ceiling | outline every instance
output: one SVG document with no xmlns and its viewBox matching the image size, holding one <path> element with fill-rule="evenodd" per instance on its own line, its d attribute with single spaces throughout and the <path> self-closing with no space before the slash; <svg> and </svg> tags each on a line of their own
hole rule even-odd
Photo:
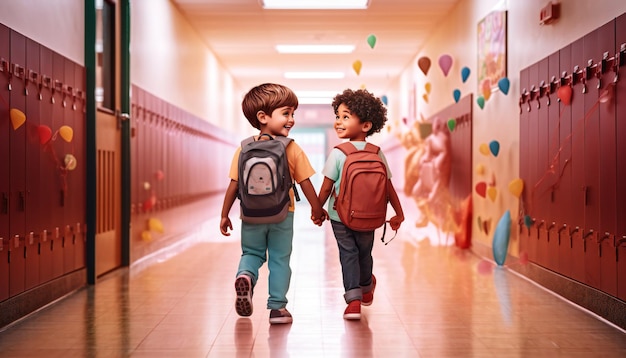
<svg viewBox="0 0 626 358">
<path fill-rule="evenodd" d="M 331 91 L 337 93 L 346 88 L 359 88 L 363 86 L 377 95 L 382 95 L 415 58 L 430 33 L 460 0 L 370 0 L 368 10 L 263 10 L 259 0 L 171 0 L 194 27 L 225 68 L 229 71 L 240 89 L 245 90 L 264 82 L 276 82 L 284 84 L 296 91 Z M 351 44 L 357 46 L 352 54 L 279 54 L 275 49 L 276 44 Z M 283 73 L 287 71 L 342 71 L 347 75 L 342 79 L 285 79 Z M 358 76 L 353 68 L 353 64 L 358 59 L 363 64 Z M 366 41 L 371 34 L 377 38 L 373 49 Z"/>
</svg>

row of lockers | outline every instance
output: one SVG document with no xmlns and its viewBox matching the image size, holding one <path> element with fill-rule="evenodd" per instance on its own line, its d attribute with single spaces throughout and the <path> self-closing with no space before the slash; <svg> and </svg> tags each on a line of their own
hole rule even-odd
<svg viewBox="0 0 626 358">
<path fill-rule="evenodd" d="M 234 144 L 224 132 L 213 125 L 159 98 L 136 86 L 133 85 L 131 107 L 131 191 L 132 213 L 137 214 L 168 209 L 185 203 L 196 198 L 225 190 L 228 184 L 228 179 L 224 174 L 222 168 L 229 168 L 232 157 Z"/>
<path fill-rule="evenodd" d="M 526 184 L 522 200 L 523 215 L 527 215 L 534 221 L 531 230 L 522 229 L 520 250 L 528 252 L 530 260 L 610 294 L 626 299 L 626 224 L 626 186 L 623 179 L 626 175 L 626 129 L 626 83 L 623 79 L 626 74 L 624 63 L 626 36 L 626 16 L 622 15 L 520 72 L 520 175 Z M 618 263 L 619 251 L 624 253 Z"/>
<path fill-rule="evenodd" d="M 0 24 L 0 174 L 0 273 L 0 301 L 67 273 L 84 267 L 85 175 L 85 157 L 84 68 L 67 58 Z M 17 113 L 23 113 L 26 119 L 23 123 Z M 66 129 L 61 136 L 60 129 L 64 125 Z"/>
</svg>

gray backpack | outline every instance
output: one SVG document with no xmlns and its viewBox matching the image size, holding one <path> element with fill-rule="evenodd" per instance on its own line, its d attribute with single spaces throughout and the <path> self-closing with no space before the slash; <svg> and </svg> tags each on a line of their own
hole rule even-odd
<svg viewBox="0 0 626 358">
<path fill-rule="evenodd" d="M 276 223 L 283 221 L 287 216 L 290 201 L 289 190 L 294 185 L 290 174 L 286 151 L 286 147 L 293 139 L 287 137 L 277 136 L 273 139 L 270 135 L 262 134 L 256 141 L 253 136 L 241 141 L 241 152 L 239 158 L 239 175 L 238 196 L 240 200 L 241 218 L 243 222 L 255 224 Z M 269 138 L 264 140 L 265 136 Z"/>
</svg>

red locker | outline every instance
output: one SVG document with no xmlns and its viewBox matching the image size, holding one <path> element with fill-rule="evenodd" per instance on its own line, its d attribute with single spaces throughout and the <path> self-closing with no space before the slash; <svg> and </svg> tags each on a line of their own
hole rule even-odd
<svg viewBox="0 0 626 358">
<path fill-rule="evenodd" d="M 10 192 L 9 198 L 10 260 L 10 280 L 9 287 L 11 296 L 21 293 L 25 290 L 26 259 L 25 232 L 26 168 L 26 133 L 27 123 L 16 129 L 11 128 L 9 136 L 10 150 L 9 164 Z M 16 109 L 26 113 L 25 79 L 26 75 L 26 37 L 14 31 L 10 31 L 10 59 L 13 76 L 11 80 L 10 103 L 12 109 Z"/>
<path fill-rule="evenodd" d="M 548 170 L 549 140 L 548 130 L 549 126 L 548 107 L 545 103 L 546 98 L 541 96 L 549 77 L 548 58 L 545 58 L 537 63 L 537 78 L 534 83 L 538 92 L 536 100 L 533 103 L 533 110 L 536 110 L 536 155 L 535 168 L 536 172 L 535 197 L 535 214 L 541 224 L 538 234 L 537 249 L 537 263 L 548 268 L 548 241 L 549 235 L 548 231 L 551 227 L 551 222 L 549 210 L 550 194 L 549 188 L 552 177 Z"/>
<path fill-rule="evenodd" d="M 529 102 L 526 104 L 528 128 L 528 178 L 527 182 L 529 190 L 529 204 L 527 207 L 533 220 L 535 221 L 531 231 L 529 242 L 529 260 L 543 266 L 543 261 L 539 259 L 540 253 L 539 243 L 540 237 L 540 230 L 544 229 L 541 216 L 537 215 L 540 213 L 540 193 L 537 189 L 538 181 L 540 177 L 537 166 L 538 156 L 538 124 L 539 112 L 536 106 L 537 85 L 539 81 L 539 65 L 535 64 L 529 67 L 528 80 L 529 90 L 531 94 Z"/>
<path fill-rule="evenodd" d="M 85 243 L 86 237 L 84 231 L 84 224 L 86 220 L 85 214 L 86 210 L 86 158 L 85 154 L 86 150 L 85 115 L 85 68 L 77 64 L 74 64 L 74 92 L 71 105 L 73 118 L 74 137 L 72 143 L 72 153 L 76 159 L 76 168 L 71 172 L 74 178 L 73 185 L 73 190 L 76 194 L 76 198 L 73 202 L 74 218 L 69 222 L 73 229 L 74 257 L 74 269 L 80 269 L 85 267 Z"/>
<path fill-rule="evenodd" d="M 559 101 L 558 107 L 559 115 L 559 138 L 560 152 L 557 164 L 560 177 L 557 182 L 558 185 L 555 194 L 555 211 L 559 214 L 561 226 L 559 228 L 560 232 L 559 237 L 560 241 L 559 248 L 559 267 L 558 271 L 564 275 L 570 277 L 573 265 L 572 258 L 572 250 L 569 243 L 570 239 L 569 230 L 573 230 L 576 225 L 572 207 L 573 203 L 572 195 L 573 191 L 572 180 L 572 113 L 571 106 Z M 571 46 L 569 45 L 559 50 L 559 57 L 560 79 L 561 85 L 565 85 L 568 76 L 571 76 L 573 67 L 571 63 Z"/>
<path fill-rule="evenodd" d="M 63 221 L 63 236 L 62 241 L 64 264 L 63 273 L 67 273 L 73 271 L 75 266 L 75 243 L 73 227 L 79 219 L 81 213 L 78 211 L 81 209 L 78 205 L 85 194 L 79 191 L 81 187 L 77 184 L 79 179 L 74 170 L 67 170 L 65 164 L 65 157 L 69 154 L 73 155 L 75 145 L 73 144 L 74 134 L 69 142 L 59 135 L 57 139 L 60 149 L 57 153 L 59 161 L 59 171 L 61 179 L 61 203 L 64 214 Z M 61 111 L 62 115 L 60 119 L 61 123 L 56 130 L 59 131 L 64 126 L 74 129 L 74 111 L 72 105 L 73 100 L 72 97 L 75 85 L 75 66 L 74 62 L 64 57 L 64 75 L 62 79 Z"/>
<path fill-rule="evenodd" d="M 40 195 L 39 181 L 40 177 L 40 161 L 42 154 L 38 131 L 40 120 L 39 80 L 40 68 L 39 64 L 40 58 L 40 45 L 31 39 L 26 39 L 26 72 L 27 79 L 25 88 L 27 92 L 26 99 L 27 132 L 26 151 L 26 180 L 25 213 L 27 219 L 26 224 L 26 266 L 25 289 L 27 290 L 36 286 L 40 283 L 39 270 L 40 255 L 39 250 L 40 235 L 42 228 L 40 219 L 42 214 L 39 203 Z"/>
<path fill-rule="evenodd" d="M 531 198 L 530 191 L 529 164 L 530 163 L 529 150 L 530 145 L 529 140 L 528 105 L 523 102 L 529 89 L 529 69 L 527 68 L 520 72 L 520 98 L 519 102 L 520 108 L 520 147 L 519 151 L 520 171 L 520 177 L 524 182 L 526 188 L 521 195 L 520 200 L 524 205 L 525 210 L 521 215 L 532 215 L 529 211 Z M 521 217 L 518 223 L 518 229 L 520 241 L 519 248 L 520 254 L 525 254 L 531 257 L 529 235 L 529 231 L 524 225 L 524 221 Z"/>
<path fill-rule="evenodd" d="M 559 162 L 560 135 L 559 130 L 559 104 L 556 99 L 556 85 L 560 76 L 560 56 L 558 51 L 548 56 L 548 73 L 545 85 L 545 91 L 546 95 L 542 102 L 547 108 L 548 115 L 547 136 L 547 161 L 546 166 L 548 185 L 548 189 L 545 195 L 546 198 L 545 203 L 547 214 L 546 219 L 548 224 L 547 229 L 549 230 L 547 240 L 547 261 L 546 265 L 549 269 L 559 272 L 560 261 L 559 230 L 565 221 L 561 217 L 558 208 L 558 201 L 557 190 L 560 177 Z"/>
<path fill-rule="evenodd" d="M 41 210 L 40 223 L 42 227 L 42 231 L 40 239 L 40 282 L 43 283 L 50 281 L 54 276 L 52 265 L 52 245 L 54 222 L 54 218 L 52 212 L 56 210 L 55 204 L 57 203 L 53 194 L 55 169 L 55 163 L 48 145 L 44 144 L 39 146 L 41 151 L 40 164 L 40 178 L 39 182 L 40 194 L 39 203 Z M 41 87 L 40 91 L 41 99 L 39 102 L 40 108 L 40 116 L 39 125 L 43 128 L 48 128 L 51 132 L 53 127 L 52 120 L 52 105 L 53 65 L 52 60 L 53 52 L 46 47 L 40 46 L 40 75 Z"/>
<path fill-rule="evenodd" d="M 9 134 L 12 129 L 9 118 L 9 90 L 8 90 L 10 50 L 10 29 L 0 23 L 0 173 L 9 173 L 10 158 L 9 151 Z M 10 181 L 8 175 L 0 175 L 0 302 L 9 297 L 9 275 L 8 252 L 9 224 L 9 216 L 8 203 L 10 192 Z"/>
<path fill-rule="evenodd" d="M 615 85 L 616 118 L 620 119 L 616 122 L 616 137 L 621 139 L 616 142 L 616 177 L 618 178 L 615 199 L 618 204 L 616 208 L 616 233 L 615 244 L 618 252 L 617 269 L 617 296 L 622 300 L 626 301 L 626 204 L 626 186 L 623 179 L 626 178 L 626 141 L 622 139 L 626 137 L 626 95 L 626 66 L 620 66 L 619 71 L 620 79 Z M 616 39 L 614 51 L 616 53 L 620 52 L 620 56 L 622 60 L 626 59 L 626 48 L 622 49 L 622 45 L 626 47 L 626 13 L 616 19 Z"/>
</svg>

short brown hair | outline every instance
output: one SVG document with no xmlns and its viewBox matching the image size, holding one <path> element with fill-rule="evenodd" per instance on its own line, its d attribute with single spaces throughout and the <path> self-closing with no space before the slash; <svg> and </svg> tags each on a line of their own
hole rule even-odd
<svg viewBox="0 0 626 358">
<path fill-rule="evenodd" d="M 260 110 L 269 115 L 277 108 L 288 106 L 294 108 L 294 111 L 298 106 L 298 99 L 294 92 L 289 88 L 280 84 L 264 83 L 253 88 L 245 95 L 242 104 L 242 108 L 244 115 L 254 128 L 260 129 L 260 123 L 257 118 L 257 114 Z"/>
</svg>

